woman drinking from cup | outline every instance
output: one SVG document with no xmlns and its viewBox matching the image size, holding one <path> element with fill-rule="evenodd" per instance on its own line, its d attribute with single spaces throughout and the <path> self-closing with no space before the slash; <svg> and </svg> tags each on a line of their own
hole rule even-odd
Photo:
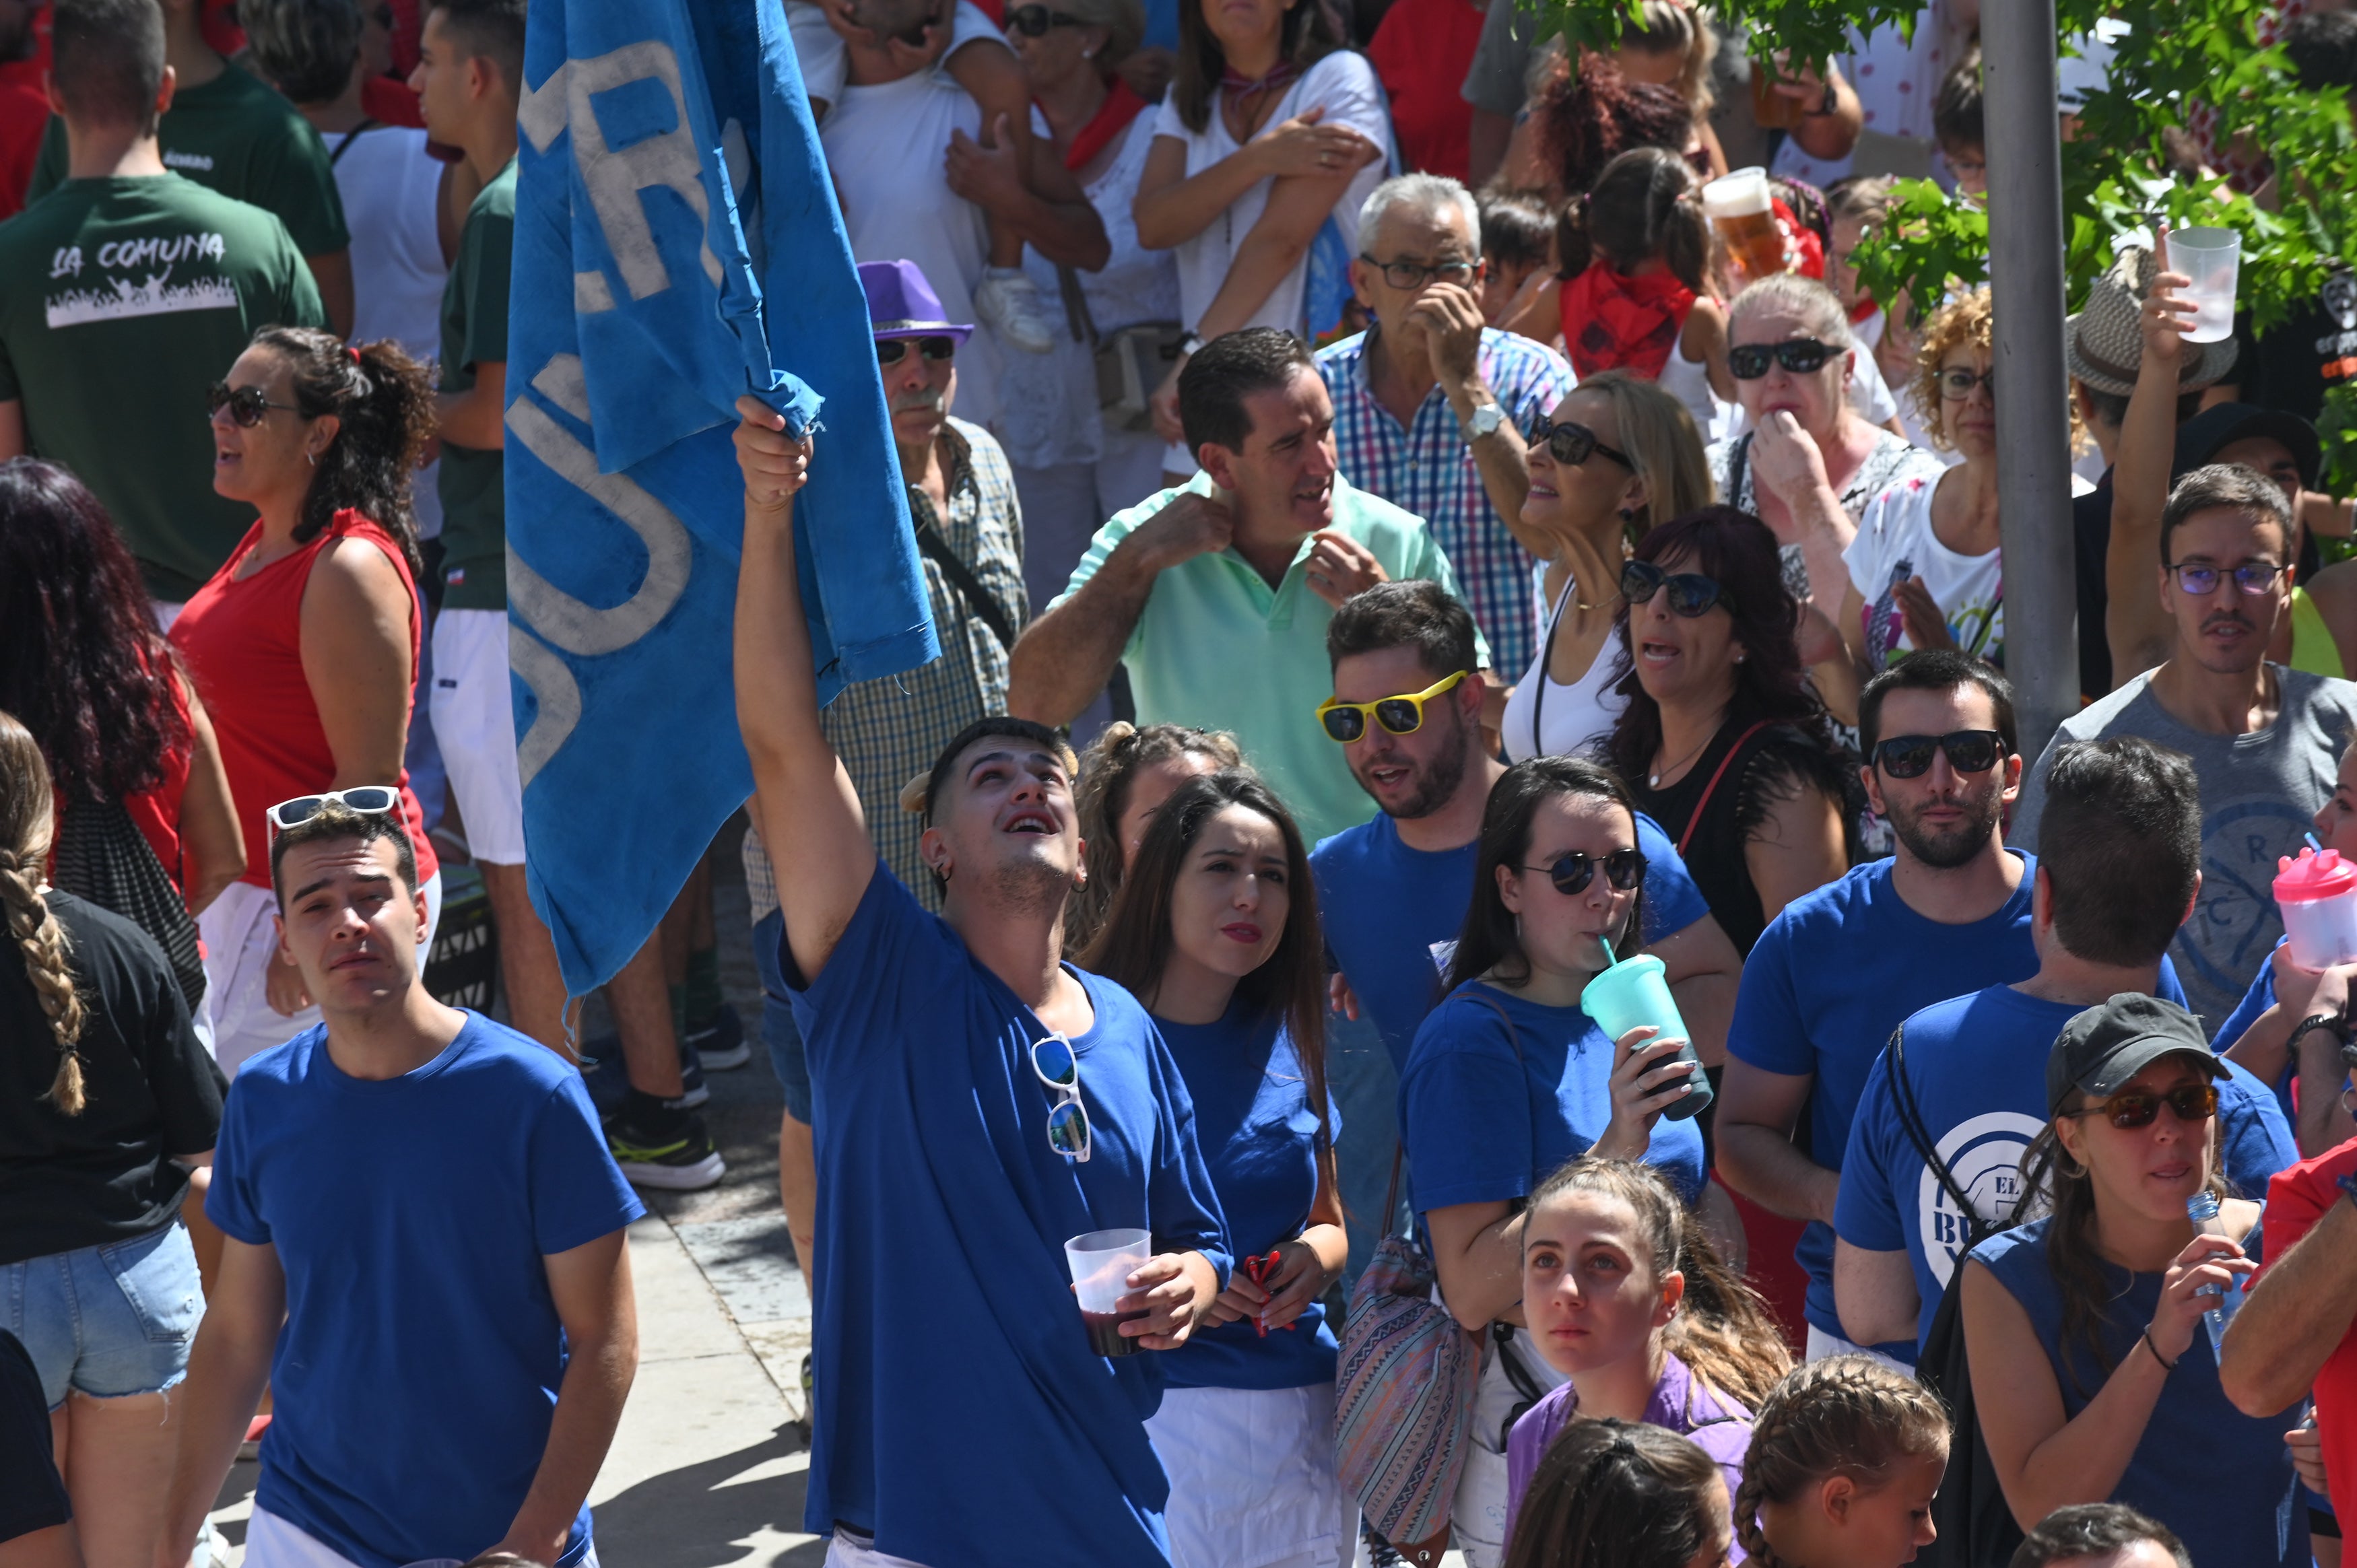
<svg viewBox="0 0 2357 1568">
<path fill-rule="evenodd" d="M 1550 424 L 1527 450 L 1532 482 L 1516 530 L 1524 545 L 1543 560 L 1536 588 L 1547 618 L 1538 658 L 1508 698 L 1501 728 L 1508 758 L 1578 754 L 1609 734 L 1625 703 L 1609 649 L 1620 602 L 1620 575 L 1631 543 L 1656 521 L 1708 505 L 1713 496 L 1697 432 L 1688 412 L 1671 392 L 1626 371 L 1609 371 L 1585 380 L 1554 409 Z"/>
<path fill-rule="evenodd" d="M 1174 1568 L 1207 1568 L 1236 1562 L 1240 1531 L 1259 1564 L 1341 1564 L 1351 1560 L 1355 1513 L 1337 1477 L 1333 1443 L 1337 1342 L 1319 1299 L 1349 1255 L 1331 1144 L 1338 1123 L 1326 1090 L 1322 1049 L 1326 998 L 1323 950 L 1306 848 L 1288 813 L 1254 773 L 1237 768 L 1187 779 L 1156 812 L 1106 923 L 1082 963 L 1130 989 L 1154 1015 L 1193 1101 L 1194 1126 L 1239 1261 L 1229 1284 L 1186 1347 L 1161 1359 L 1165 1398 L 1147 1428 L 1171 1483 L 1166 1514 Z"/>
<path fill-rule="evenodd" d="M 2025 1530 L 2063 1504 L 2116 1500 L 2141 1509 L 2174 1528 L 2201 1563 L 2288 1564 L 2310 1560 L 2307 1532 L 2284 1530 L 2278 1514 L 2294 1484 L 2284 1433 L 2298 1423 L 2297 1408 L 2264 1419 L 2245 1416 L 2226 1399 L 2204 1316 L 2254 1269 L 2261 1205 L 2232 1198 L 2217 1156 L 2217 1079 L 2225 1072 L 2190 1014 L 2172 1004 L 2129 993 L 2075 1015 L 2056 1043 L 2046 1071 L 2051 1122 L 2023 1155 L 2024 1184 L 2041 1217 L 1984 1242 L 1969 1253 L 1962 1286 L 1963 1322 L 1980 1427 L 2008 1506 Z M 2194 1199 L 2216 1217 L 2204 1232 L 2188 1216 Z"/>
<path fill-rule="evenodd" d="M 1623 569 L 1620 663 L 1628 703 L 1609 743 L 1609 756 L 1636 803 L 1677 842 L 1722 929 L 1746 955 L 1769 921 L 1791 900 L 1844 874 L 1849 863 L 1848 779 L 1827 729 L 1824 708 L 1804 680 L 1799 638 L 1803 617 L 1782 577 L 1774 537 L 1760 521 L 1725 506 L 1682 516 L 1650 532 Z"/>
<path fill-rule="evenodd" d="M 1685 1041 L 1641 1026 L 1610 1039 L 1580 1005 L 1592 980 L 1641 943 L 1644 865 L 1629 794 L 1606 769 L 1584 760 L 1545 756 L 1513 765 L 1491 789 L 1481 822 L 1472 901 L 1448 971 L 1448 993 L 1420 1026 L 1401 1079 L 1400 1106 L 1414 1207 L 1428 1230 L 1443 1302 L 1456 1320 L 1485 1341 L 1471 1443 L 1451 1516 L 1469 1568 L 1497 1568 L 1506 1538 L 1507 1430 L 1514 1412 L 1564 1379 L 1521 1336 L 1524 1223 L 1520 1203 L 1564 1162 L 1583 1153 L 1659 1165 L 1687 1205 L 1700 1195 L 1704 1175 L 1702 1137 L 1691 1120 L 1663 1119 L 1663 1111 L 1691 1094 Z"/>
</svg>

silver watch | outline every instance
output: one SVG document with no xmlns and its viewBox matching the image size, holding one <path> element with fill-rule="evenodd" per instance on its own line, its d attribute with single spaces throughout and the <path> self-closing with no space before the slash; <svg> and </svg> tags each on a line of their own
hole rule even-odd
<svg viewBox="0 0 2357 1568">
<path fill-rule="evenodd" d="M 1502 427 L 1505 419 L 1502 408 L 1497 403 L 1485 403 L 1476 407 L 1469 419 L 1460 423 L 1460 436 L 1468 446 L 1478 439 L 1494 433 Z"/>
</svg>

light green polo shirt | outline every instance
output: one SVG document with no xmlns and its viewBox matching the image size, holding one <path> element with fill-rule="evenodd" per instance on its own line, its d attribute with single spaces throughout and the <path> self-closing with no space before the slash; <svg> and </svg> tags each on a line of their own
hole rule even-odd
<svg viewBox="0 0 2357 1568">
<path fill-rule="evenodd" d="M 1346 766 L 1344 748 L 1323 734 L 1315 712 L 1333 693 L 1325 639 L 1333 609 L 1307 585 L 1304 567 L 1314 543 L 1308 536 L 1275 589 L 1233 548 L 1196 556 L 1160 574 L 1123 652 L 1141 725 L 1166 722 L 1232 732 L 1254 766 L 1291 810 L 1310 845 L 1371 818 L 1376 809 Z M 1372 553 L 1393 580 L 1430 579 L 1458 596 L 1456 575 L 1421 518 L 1354 488 L 1336 476 L 1332 527 Z M 1124 539 L 1183 491 L 1209 494 L 1209 478 L 1200 472 L 1179 489 L 1164 490 L 1102 526 L 1055 606 L 1077 593 Z M 1480 663 L 1491 661 L 1486 643 L 1480 643 Z"/>
</svg>

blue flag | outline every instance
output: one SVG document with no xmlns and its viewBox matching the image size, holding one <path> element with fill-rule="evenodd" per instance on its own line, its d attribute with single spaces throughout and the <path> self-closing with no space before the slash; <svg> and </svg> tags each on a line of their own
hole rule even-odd
<svg viewBox="0 0 2357 1568">
<path fill-rule="evenodd" d="M 531 896 L 553 934 L 568 990 L 576 995 L 607 980 L 640 949 L 723 822 L 752 791 L 735 717 L 731 641 L 743 486 L 731 445 L 738 395 L 760 395 L 798 432 L 824 432 L 796 509 L 797 561 L 824 702 L 848 682 L 916 668 L 938 654 L 860 285 L 780 5 L 733 0 L 532 0 L 522 97 L 505 459 L 511 642 Z"/>
</svg>

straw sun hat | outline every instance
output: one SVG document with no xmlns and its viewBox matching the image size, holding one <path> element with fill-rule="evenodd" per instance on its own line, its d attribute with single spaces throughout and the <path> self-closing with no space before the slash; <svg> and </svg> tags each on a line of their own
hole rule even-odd
<svg viewBox="0 0 2357 1568">
<path fill-rule="evenodd" d="M 2093 389 L 2120 397 L 2133 394 L 2142 349 L 2140 317 L 2142 306 L 2157 271 L 2151 249 L 2139 244 L 2122 246 L 2112 267 L 2093 285 L 2082 311 L 2066 321 L 2065 360 L 2070 374 Z M 2215 343 L 2186 344 L 2179 372 L 2179 392 L 2202 389 L 2220 380 L 2233 366 L 2239 345 L 2232 337 Z"/>
</svg>

